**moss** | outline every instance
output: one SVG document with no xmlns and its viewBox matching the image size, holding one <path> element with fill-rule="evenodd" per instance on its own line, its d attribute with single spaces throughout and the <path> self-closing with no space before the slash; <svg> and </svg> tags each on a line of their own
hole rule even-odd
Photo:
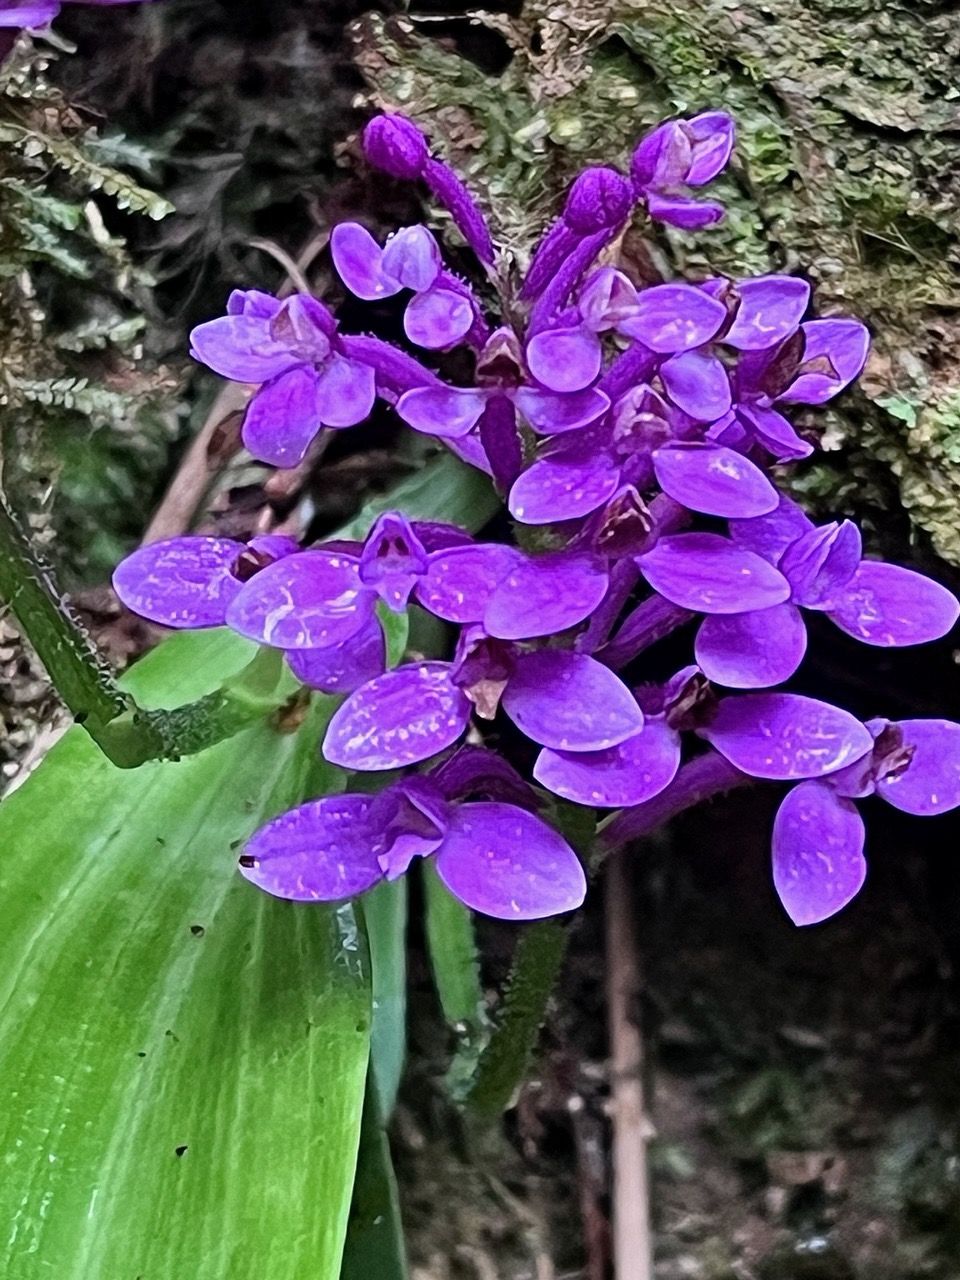
<svg viewBox="0 0 960 1280">
<path fill-rule="evenodd" d="M 723 228 L 696 239 L 665 232 L 660 245 L 681 272 L 799 270 L 814 281 L 821 310 L 859 313 L 876 336 L 863 394 L 849 397 L 829 419 L 828 451 L 800 483 L 812 500 L 847 511 L 867 493 L 888 506 L 897 498 L 945 558 L 960 564 L 960 450 L 955 408 L 960 397 L 960 330 L 950 318 L 960 299 L 960 98 L 955 85 L 956 16 L 934 0 L 577 0 L 528 0 L 521 18 L 477 16 L 500 30 L 514 56 L 500 77 L 487 76 L 455 50 L 432 40 L 415 19 L 366 18 L 357 31 L 358 59 L 379 104 L 403 108 L 423 121 L 437 141 L 488 195 L 495 222 L 523 257 L 555 208 L 561 187 L 584 161 L 624 162 L 637 135 L 665 115 L 723 104 L 741 126 L 737 162 L 718 189 L 730 211 Z M 916 419 L 909 423 L 890 406 L 910 402 Z"/>
</svg>

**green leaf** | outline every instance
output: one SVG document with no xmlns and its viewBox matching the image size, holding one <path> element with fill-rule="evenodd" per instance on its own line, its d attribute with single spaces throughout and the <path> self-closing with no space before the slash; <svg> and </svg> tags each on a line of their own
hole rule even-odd
<svg viewBox="0 0 960 1280">
<path fill-rule="evenodd" d="M 432 863 L 424 862 L 422 869 L 425 897 L 426 927 L 429 954 L 434 983 L 445 1018 L 460 1035 L 478 1031 L 484 1021 L 484 1007 L 479 965 L 471 912 L 445 888 Z"/>
<path fill-rule="evenodd" d="M 372 972 L 371 1070 L 377 1087 L 379 1111 L 387 1118 L 393 1113 L 403 1069 L 406 1049 L 406 961 L 407 883 L 404 877 L 393 882 L 385 882 L 362 897 L 363 920 L 366 927 Z"/>
<path fill-rule="evenodd" d="M 340 1280 L 406 1280 L 407 1266 L 397 1184 L 376 1090 L 368 1081 L 368 1091 L 364 1108 L 356 1179 Z"/>
<path fill-rule="evenodd" d="M 454 523 L 476 532 L 494 516 L 502 505 L 487 476 L 456 458 L 453 454 L 446 452 L 394 487 L 386 494 L 365 505 L 355 519 L 338 531 L 337 537 L 348 539 L 363 538 L 378 515 L 387 510 L 401 509 L 409 519 Z"/>
<path fill-rule="evenodd" d="M 0 1070 L 3 1080 L 0 1274 L 17 1279 L 239 1280 L 337 1280 L 353 1182 L 369 1046 L 370 997 L 366 951 L 351 908 L 307 907 L 270 899 L 235 875 L 237 847 L 261 821 L 313 791 L 342 789 L 343 775 L 318 762 L 315 743 L 331 704 L 319 699 L 299 732 L 282 733 L 262 724 L 181 763 L 150 763 L 133 772 L 114 768 L 82 730 L 71 730 L 21 788 L 0 805 Z M 125 684 L 145 705 L 172 706 L 202 696 L 250 661 L 248 643 L 217 632 L 177 635 L 136 666 Z"/>
</svg>

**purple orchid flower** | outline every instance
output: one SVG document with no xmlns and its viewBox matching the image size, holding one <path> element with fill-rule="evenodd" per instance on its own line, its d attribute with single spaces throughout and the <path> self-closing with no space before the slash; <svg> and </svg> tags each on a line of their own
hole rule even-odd
<svg viewBox="0 0 960 1280">
<path fill-rule="evenodd" d="M 470 627 L 461 638 L 455 661 L 413 664 L 401 667 L 357 690 L 332 717 L 323 746 L 323 756 L 332 763 L 361 771 L 378 771 L 418 763 L 452 746 L 466 729 L 474 706 L 483 718 L 492 718 L 501 703 L 506 714 L 533 742 L 564 752 L 601 752 L 640 732 L 644 722 L 642 710 L 630 691 L 611 670 L 589 656 L 561 650 L 522 651 L 515 643 L 489 638 L 480 627 Z"/>
<path fill-rule="evenodd" d="M 362 224 L 347 222 L 336 225 L 332 233 L 331 248 L 334 264 L 342 280 L 357 297 L 369 301 L 392 296 L 404 289 L 410 289 L 415 295 L 405 310 L 404 327 L 407 337 L 416 344 L 428 349 L 443 349 L 453 346 L 468 335 L 478 321 L 478 311 L 467 286 L 444 270 L 439 247 L 432 233 L 425 227 L 417 225 L 400 229 L 390 237 L 382 249 Z"/>
<path fill-rule="evenodd" d="M 343 353 L 334 318 L 323 304 L 306 294 L 297 294 L 283 301 L 258 291 L 235 291 L 228 300 L 227 315 L 196 327 L 191 334 L 191 355 L 220 375 L 238 382 L 260 384 L 247 409 L 242 430 L 244 444 L 258 460 L 280 467 L 292 467 L 302 461 L 313 438 L 322 427 L 339 428 L 355 425 L 368 417 L 375 399 L 376 383 L 373 368 Z"/>
<path fill-rule="evenodd" d="M 774 886 L 791 920 L 798 925 L 816 924 L 836 914 L 856 896 L 865 881 L 867 866 L 864 858 L 865 828 L 852 800 L 875 794 L 902 811 L 917 816 L 935 816 L 960 806 L 960 725 L 950 721 L 917 719 L 893 722 L 877 718 L 866 725 L 873 739 L 872 751 L 847 768 L 820 781 L 806 781 L 791 790 L 780 805 L 775 821 L 772 845 Z"/>
<path fill-rule="evenodd" d="M 434 856 L 437 873 L 449 891 L 473 910 L 497 918 L 517 921 L 539 919 L 575 910 L 585 899 L 586 879 L 579 859 L 563 838 L 543 820 L 515 804 L 492 801 L 452 802 L 431 777 L 414 777 L 388 787 L 378 795 L 344 794 L 309 802 L 269 822 L 250 839 L 239 864 L 243 876 L 274 896 L 302 902 L 341 901 L 405 874 L 414 858 Z"/>
<path fill-rule="evenodd" d="M 302 553 L 299 544 L 289 537 L 263 534 L 245 543 L 226 538 L 189 536 L 166 539 L 140 548 L 124 560 L 114 573 L 113 584 L 119 598 L 129 609 L 155 623 L 177 629 L 201 629 L 226 625 L 230 607 L 253 577 L 282 560 L 294 559 Z M 306 685 L 328 694 L 348 693 L 385 671 L 386 645 L 383 629 L 372 615 L 347 644 L 316 650 L 289 651 L 284 656 L 294 675 Z"/>
<path fill-rule="evenodd" d="M 483 623 L 491 635 L 504 639 L 526 639 L 561 631 L 584 620 L 603 599 L 610 581 L 604 564 L 595 557 L 573 551 L 531 556 L 503 544 L 474 544 L 459 530 L 441 525 L 425 543 L 401 513 L 387 513 L 378 518 L 361 548 L 339 544 L 316 548 L 264 570 L 231 600 L 226 614 L 229 625 L 252 640 L 289 650 L 315 650 L 345 643 L 373 619 L 378 600 L 397 613 L 404 611 L 412 595 L 420 605 L 444 620 L 459 623 Z"/>
<path fill-rule="evenodd" d="M 712 425 L 709 435 L 722 443 L 736 445 L 745 441 L 759 444 L 778 461 L 795 461 L 809 456 L 813 449 L 775 406 L 792 403 L 822 405 L 847 387 L 862 372 L 869 350 L 869 334 L 863 323 L 849 318 L 809 320 L 776 347 L 747 352 L 739 361 L 733 373 L 734 404 L 729 413 Z"/>
<path fill-rule="evenodd" d="M 687 189 L 703 186 L 719 174 L 729 161 L 735 138 L 735 125 L 725 112 L 706 112 L 687 120 L 669 121 L 659 126 L 640 141 L 631 158 L 631 175 L 637 196 L 645 199 L 650 217 L 687 231 L 701 229 L 720 221 L 724 215 L 723 207 L 716 203 L 697 201 L 687 193 Z"/>
<path fill-rule="evenodd" d="M 696 659 L 711 681 L 734 688 L 761 688 L 781 683 L 795 673 L 806 652 L 807 636 L 800 608 L 822 612 L 844 631 L 867 644 L 882 647 L 905 647 L 940 639 L 952 629 L 960 615 L 960 605 L 948 589 L 914 571 L 883 562 L 862 560 L 861 533 L 849 520 L 817 528 L 793 501 L 782 496 L 775 512 L 758 518 L 730 521 L 731 538 L 738 547 L 773 564 L 790 585 L 790 599 L 775 606 L 709 616 L 702 622 L 695 644 Z M 671 582 L 662 593 L 673 599 Z"/>
</svg>

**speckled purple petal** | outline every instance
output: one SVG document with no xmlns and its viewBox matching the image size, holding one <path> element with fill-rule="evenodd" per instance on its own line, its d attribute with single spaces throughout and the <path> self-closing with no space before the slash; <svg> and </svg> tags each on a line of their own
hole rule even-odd
<svg viewBox="0 0 960 1280">
<path fill-rule="evenodd" d="M 314 800 L 281 815 L 260 828 L 247 843 L 240 864 L 241 874 L 261 889 L 277 897 L 301 902 L 340 901 L 366 891 L 384 878 L 378 860 L 377 832 L 372 830 L 368 814 L 375 797 L 358 794 L 344 794 Z"/>
<path fill-rule="evenodd" d="M 814 451 L 814 446 L 801 438 L 794 428 L 784 416 L 773 409 L 749 404 L 739 404 L 736 410 L 738 418 L 753 437 L 779 462 L 794 461 L 810 456 Z"/>
<path fill-rule="evenodd" d="M 187 536 L 162 540 L 139 548 L 120 563 L 113 574 L 113 586 L 122 603 L 138 615 L 159 624 L 175 628 L 204 628 L 224 625 L 228 605 L 242 586 L 231 570 L 246 548 L 246 544 L 226 538 Z"/>
<path fill-rule="evenodd" d="M 519 656 L 514 674 L 507 684 L 502 701 L 505 712 L 525 734 L 540 745 L 566 751 L 598 751 L 614 746 L 640 731 L 644 724 L 642 712 L 626 685 L 608 668 L 588 656 L 557 650 L 544 650 Z"/>
<path fill-rule="evenodd" d="M 527 345 L 526 356 L 531 373 L 548 390 L 565 393 L 578 392 L 589 386 L 597 377 L 601 369 L 602 351 L 599 340 L 591 330 L 584 326 L 573 328 L 546 330 L 535 335 Z"/>
<path fill-rule="evenodd" d="M 960 606 L 952 593 L 940 584 L 914 571 L 880 561 L 863 561 L 827 615 L 838 627 L 862 642 L 879 647 L 904 647 L 936 640 L 950 632 L 960 616 Z"/>
<path fill-rule="evenodd" d="M 443 437 L 462 438 L 475 427 L 487 403 L 487 396 L 480 390 L 449 387 L 429 387 L 414 389 L 403 394 L 397 402 L 396 409 L 401 418 L 414 429 L 423 433 Z"/>
<path fill-rule="evenodd" d="M 744 520 L 730 520 L 728 527 L 730 536 L 737 545 L 761 555 L 775 565 L 789 546 L 814 528 L 813 523 L 794 500 L 781 493 L 776 510 L 761 517 Z"/>
<path fill-rule="evenodd" d="M 896 727 L 902 732 L 903 746 L 913 750 L 913 757 L 905 771 L 898 776 L 876 781 L 876 793 L 896 808 L 916 816 L 932 816 L 941 814 L 960 806 L 960 725 L 951 721 L 935 719 L 911 719 L 897 722 Z"/>
<path fill-rule="evenodd" d="M 376 395 L 375 376 L 373 369 L 358 361 L 334 354 L 319 374 L 317 382 L 317 411 L 323 424 L 332 428 L 341 428 L 356 425 L 368 417 L 373 407 Z"/>
<path fill-rule="evenodd" d="M 708 442 L 691 441 L 670 443 L 652 453 L 657 481 L 668 496 L 691 510 L 719 516 L 749 518 L 769 513 L 778 506 L 778 494 L 772 483 L 754 463 L 734 450 Z"/>
<path fill-rule="evenodd" d="M 378 620 L 374 615 L 356 634 L 342 644 L 321 649 L 287 650 L 286 661 L 294 675 L 304 684 L 326 694 L 350 694 L 367 682 L 384 673 L 386 666 L 386 651 L 384 633 Z"/>
<path fill-rule="evenodd" d="M 699 347 L 714 337 L 727 318 L 726 307 L 697 288 L 686 284 L 665 284 L 642 290 L 638 296 L 636 315 L 621 325 L 621 331 L 657 353 L 673 354 Z"/>
<path fill-rule="evenodd" d="M 768 561 L 717 534 L 705 533 L 684 533 L 661 538 L 651 551 L 637 557 L 637 563 L 652 588 L 672 603 L 697 612 L 733 614 L 771 607 L 786 601 L 790 594 L 789 583 Z"/>
<path fill-rule="evenodd" d="M 725 209 L 721 204 L 709 201 L 699 201 L 686 196 L 665 194 L 655 191 L 650 191 L 647 196 L 647 211 L 651 218 L 687 232 L 703 229 L 721 222 L 725 216 Z"/>
<path fill-rule="evenodd" d="M 359 561 L 359 575 L 362 582 L 375 590 L 392 611 L 401 612 L 406 609 L 412 589 L 426 573 L 429 561 L 424 547 L 407 518 L 401 512 L 386 512 L 378 517 L 367 536 Z"/>
<path fill-rule="evenodd" d="M 467 298 L 450 290 L 436 287 L 432 287 L 413 298 L 407 307 L 404 316 L 404 330 L 410 341 L 426 349 L 442 349 L 455 345 L 470 331 L 474 321 L 473 308 Z"/>
<path fill-rule="evenodd" d="M 513 805 L 493 802 L 468 803 L 457 808 L 436 859 L 436 870 L 449 891 L 472 909 L 496 918 L 516 921 L 538 919 L 572 911 L 581 905 L 586 895 L 586 877 L 577 856 L 560 834 L 534 815 Z"/>
<path fill-rule="evenodd" d="M 573 753 L 542 749 L 533 769 L 533 776 L 544 787 L 565 799 L 581 804 L 598 807 L 619 807 L 644 803 L 666 788 L 673 779 L 679 767 L 681 752 L 679 734 L 668 726 L 664 719 L 648 719 L 640 733 L 605 751 Z"/>
<path fill-rule="evenodd" d="M 534 556 L 520 556 L 493 590 L 482 618 L 485 631 L 494 638 L 518 640 L 556 634 L 586 619 L 604 599 L 609 583 L 609 576 L 601 561 L 590 555 L 564 551 Z"/>
<path fill-rule="evenodd" d="M 384 270 L 383 251 L 369 231 L 359 223 L 343 222 L 336 225 L 331 234 L 330 245 L 334 266 L 347 288 L 356 296 L 367 301 L 392 296 L 402 288 L 400 282 Z"/>
<path fill-rule="evenodd" d="M 323 744 L 323 756 L 331 763 L 353 770 L 374 771 L 405 767 L 425 760 L 451 746 L 464 731 L 469 720 L 471 705 L 464 693 L 452 682 L 450 663 L 427 662 L 399 667 L 369 682 L 352 694 L 331 719 Z"/>
<path fill-rule="evenodd" d="M 694 643 L 696 660 L 705 675 L 716 684 L 738 689 L 759 689 L 773 687 L 789 679 L 799 667 L 806 651 L 807 633 L 800 611 L 793 604 L 785 603 L 771 608 L 731 615 L 714 614 L 704 618 Z"/>
<path fill-rule="evenodd" d="M 243 443 L 255 459 L 284 469 L 295 466 L 303 460 L 309 446 L 321 427 L 317 403 L 317 375 L 310 366 L 299 365 L 264 385 L 247 406 L 242 428 Z"/>
<path fill-rule="evenodd" d="M 778 693 L 755 693 L 721 700 L 714 720 L 699 733 L 739 769 L 755 777 L 776 780 L 788 780 L 822 777 L 846 766 L 872 750 L 873 738 L 865 726 L 849 713 L 824 702 L 801 695 Z"/>
<path fill-rule="evenodd" d="M 805 340 L 800 371 L 783 394 L 777 398 L 787 402 L 813 404 L 821 404 L 835 396 L 860 374 L 866 361 L 870 342 L 868 329 L 860 322 L 850 319 L 825 319 L 807 322 L 800 327 Z"/>
<path fill-rule="evenodd" d="M 512 398 L 517 408 L 533 429 L 542 434 L 553 435 L 574 430 L 585 426 L 599 418 L 610 406 L 609 396 L 596 388 L 565 394 L 529 387 L 521 387 L 514 392 Z"/>
<path fill-rule="evenodd" d="M 537 525 L 584 516 L 600 508 L 620 487 L 620 467 L 610 455 L 599 451 L 587 457 L 577 450 L 547 455 L 535 462 L 518 477 L 511 489 L 508 503 L 511 514 L 522 523 Z"/>
<path fill-rule="evenodd" d="M 251 639 L 283 649 L 309 649 L 341 644 L 357 633 L 369 621 L 377 595 L 361 583 L 356 559 L 340 553 L 315 550 L 289 557 L 263 569 L 245 584 L 228 609 L 227 621 L 232 628 Z"/>
<path fill-rule="evenodd" d="M 401 285 L 416 292 L 421 292 L 431 288 L 443 268 L 439 247 L 432 233 L 423 225 L 414 225 L 400 229 L 388 238 L 383 251 L 383 269 Z"/>
<path fill-rule="evenodd" d="M 617 327 L 634 314 L 637 305 L 638 293 L 631 280 L 622 272 L 608 266 L 595 271 L 581 288 L 578 300 L 578 308 L 585 323 L 596 332 Z"/>
<path fill-rule="evenodd" d="M 729 379 L 724 365 L 718 358 L 700 351 L 691 351 L 673 356 L 662 364 L 659 371 L 666 392 L 673 404 L 697 422 L 714 422 L 730 410 L 732 401 Z"/>
<path fill-rule="evenodd" d="M 299 357 L 292 353 L 288 344 L 273 338 L 269 319 L 244 314 L 223 316 L 195 327 L 190 336 L 192 356 L 222 377 L 241 382 L 262 383 L 278 376 L 300 362 Z"/>
<path fill-rule="evenodd" d="M 819 610 L 828 609 L 834 601 L 839 600 L 861 561 L 862 541 L 859 529 L 850 521 L 846 520 L 811 530 L 803 535 L 785 550 L 778 566 L 791 583 L 793 600 L 804 607 Z"/>
<path fill-rule="evenodd" d="M 863 852 L 866 829 L 852 801 L 838 796 L 826 782 L 806 781 L 792 789 L 781 804 L 775 819 L 772 843 L 773 881 L 781 902 L 794 924 L 800 926 L 818 923 L 836 914 L 856 896 L 865 881 L 866 867 Z"/>
<path fill-rule="evenodd" d="M 521 553 L 511 547 L 498 543 L 484 544 L 480 543 L 437 552 L 430 556 L 427 572 L 416 587 L 416 598 L 422 606 L 440 618 L 461 624 L 478 622 L 482 619 L 489 600 L 496 586 L 522 558 Z"/>
<path fill-rule="evenodd" d="M 762 350 L 779 343 L 796 330 L 809 303 L 810 287 L 807 282 L 798 278 L 784 275 L 771 275 L 737 281 L 739 304 L 730 327 L 722 339 L 724 343 L 742 350 Z"/>
</svg>

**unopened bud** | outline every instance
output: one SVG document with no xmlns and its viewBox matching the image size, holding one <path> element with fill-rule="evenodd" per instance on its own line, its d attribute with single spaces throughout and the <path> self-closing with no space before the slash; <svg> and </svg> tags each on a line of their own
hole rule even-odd
<svg viewBox="0 0 960 1280">
<path fill-rule="evenodd" d="M 630 183 L 624 176 L 612 168 L 597 167 L 585 170 L 575 181 L 569 191 L 564 211 L 564 220 L 571 229 L 582 235 L 588 235 L 617 226 L 627 220 L 633 204 L 633 194 Z"/>
<path fill-rule="evenodd" d="M 399 179 L 414 180 L 421 176 L 429 158 L 429 148 L 425 136 L 416 124 L 404 115 L 379 115 L 368 123 L 363 133 L 363 150 L 368 161 L 374 166 Z"/>
</svg>

